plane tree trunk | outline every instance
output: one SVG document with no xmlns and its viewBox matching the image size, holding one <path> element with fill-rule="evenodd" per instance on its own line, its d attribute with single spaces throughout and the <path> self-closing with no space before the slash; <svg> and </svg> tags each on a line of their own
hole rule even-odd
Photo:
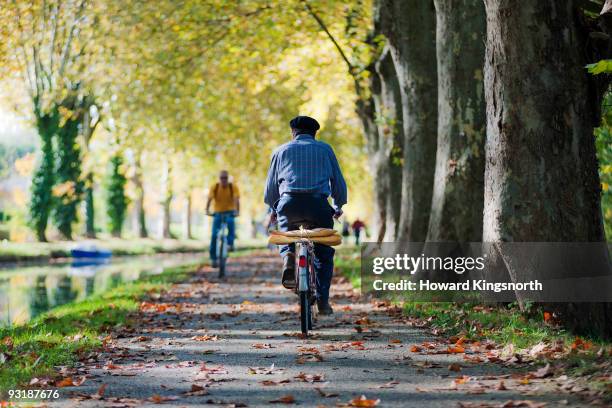
<svg viewBox="0 0 612 408">
<path fill-rule="evenodd" d="M 482 230 L 485 124 L 485 104 L 483 83 L 484 39 L 486 23 L 484 6 L 482 0 L 434 0 L 436 11 L 436 38 L 438 85 L 438 135 L 435 174 L 427 241 L 479 242 L 482 237 Z"/>
<path fill-rule="evenodd" d="M 162 211 L 162 237 L 168 239 L 173 238 L 171 231 L 171 204 L 174 196 L 173 192 L 172 183 L 172 170 L 171 165 L 168 160 L 164 163 L 163 186 Z"/>
<path fill-rule="evenodd" d="M 141 160 L 141 151 L 135 152 L 134 169 L 131 179 L 135 189 L 135 198 L 134 203 L 136 214 L 136 223 L 139 238 L 148 238 L 148 232 L 146 224 L 146 214 L 144 206 L 145 196 Z"/>
<path fill-rule="evenodd" d="M 384 219 L 385 227 L 384 240 L 388 242 L 396 240 L 401 212 L 401 196 L 403 141 L 401 92 L 392 57 L 388 47 L 382 53 L 375 66 L 379 85 L 379 92 L 374 94 L 376 113 L 378 148 L 376 153 L 378 163 L 384 170 L 384 177 L 375 179 L 376 184 L 383 184 L 381 190 L 385 191 L 379 205 L 384 206 Z"/>
<path fill-rule="evenodd" d="M 381 30 L 386 36 L 391 50 L 400 87 L 402 106 L 403 145 L 402 204 L 398 232 L 398 239 L 404 241 L 425 241 L 427 233 L 431 205 L 436 153 L 437 118 L 437 87 L 435 33 L 436 20 L 433 2 L 421 0 L 383 0 L 380 8 Z"/>
<path fill-rule="evenodd" d="M 485 0 L 487 19 L 487 37 L 485 67 L 485 89 L 487 105 L 487 127 L 483 240 L 487 242 L 512 241 L 516 242 L 551 241 L 605 241 L 600 203 L 601 193 L 593 130 L 599 123 L 602 90 L 584 68 L 591 58 L 585 50 L 589 50 L 592 43 L 587 31 L 580 23 L 578 1 L 534 0 Z M 609 303 L 573 304 L 554 305 L 568 326 L 578 332 L 594 332 L 612 336 L 612 315 Z"/>
</svg>

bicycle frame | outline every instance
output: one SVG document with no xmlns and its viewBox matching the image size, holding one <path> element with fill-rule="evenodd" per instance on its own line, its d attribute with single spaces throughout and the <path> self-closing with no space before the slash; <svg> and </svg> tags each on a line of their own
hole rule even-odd
<svg viewBox="0 0 612 408">
<path fill-rule="evenodd" d="M 303 334 L 308 335 L 308 330 L 312 330 L 313 312 L 313 306 L 318 298 L 316 276 L 313 263 L 314 255 L 314 243 L 308 239 L 304 238 L 296 243 L 297 284 L 294 290 L 300 299 L 300 317 Z"/>
<path fill-rule="evenodd" d="M 227 241 L 228 227 L 226 219 L 226 215 L 221 215 L 221 225 L 218 234 L 216 251 L 217 253 L 217 259 L 223 258 L 227 257 Z"/>
<path fill-rule="evenodd" d="M 216 252 L 219 270 L 219 277 L 224 279 L 225 275 L 225 270 L 228 251 L 227 237 L 228 233 L 228 226 L 227 219 L 228 215 L 222 213 L 220 223 L 221 224 L 218 233 L 216 247 Z"/>
</svg>

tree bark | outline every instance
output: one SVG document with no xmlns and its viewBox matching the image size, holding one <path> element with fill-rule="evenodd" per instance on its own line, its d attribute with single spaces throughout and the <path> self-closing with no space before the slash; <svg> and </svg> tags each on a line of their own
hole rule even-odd
<svg viewBox="0 0 612 408">
<path fill-rule="evenodd" d="M 95 101 L 91 95 L 86 95 L 83 103 L 84 109 L 81 133 L 83 137 L 84 155 L 86 157 L 90 155 L 90 142 L 97 126 L 100 122 L 100 116 L 92 117 L 91 108 L 95 105 Z M 89 238 L 96 238 L 95 223 L 94 187 L 94 179 L 92 170 L 89 170 L 85 177 L 85 189 L 86 223 L 86 236 Z"/>
<path fill-rule="evenodd" d="M 85 192 L 86 221 L 86 234 L 87 238 L 96 238 L 95 223 L 94 193 L 94 184 L 93 173 L 89 172 L 86 177 Z"/>
<path fill-rule="evenodd" d="M 601 241 L 605 240 L 600 204 L 600 187 L 593 129 L 599 123 L 601 95 L 584 68 L 588 62 L 587 52 L 589 41 L 588 33 L 579 24 L 577 1 L 535 0 L 485 0 L 487 16 L 487 41 L 485 65 L 485 90 L 487 105 L 487 127 L 483 240 L 487 242 L 514 241 L 518 242 L 549 241 Z M 557 305 L 566 324 L 578 332 L 594 331 L 612 336 L 612 317 L 609 306 L 598 304 Z"/>
<path fill-rule="evenodd" d="M 164 165 L 163 184 L 163 190 L 162 209 L 163 213 L 162 224 L 162 238 L 173 238 L 170 228 L 171 224 L 171 204 L 173 197 L 172 182 L 171 180 L 172 176 L 172 172 L 171 165 L 167 160 Z"/>
<path fill-rule="evenodd" d="M 383 207 L 385 229 L 384 236 L 384 241 L 390 242 L 396 240 L 401 210 L 402 152 L 403 138 L 401 93 L 399 83 L 390 51 L 387 46 L 376 63 L 376 71 L 380 88 L 378 93 L 374 93 L 374 98 L 376 111 L 377 135 L 378 141 L 376 155 L 376 161 L 380 169 L 376 174 L 376 183 L 380 185 L 378 204 Z"/>
<path fill-rule="evenodd" d="M 484 6 L 482 0 L 434 0 L 437 18 L 436 35 L 438 84 L 438 136 L 435 173 L 427 240 L 434 242 L 448 241 L 465 242 L 479 242 L 482 238 L 482 226 L 485 128 L 486 124 L 483 82 L 484 42 L 486 23 Z"/>
<path fill-rule="evenodd" d="M 36 235 L 38 241 L 43 242 L 47 242 L 46 231 L 53 204 L 52 188 L 55 181 L 55 154 L 53 144 L 53 140 L 59 126 L 60 118 L 59 111 L 55 105 L 47 113 L 43 113 L 39 109 L 35 109 L 36 127 L 41 140 L 41 144 L 42 160 L 32 179 L 32 184 L 30 205 L 29 212 L 29 222 Z M 34 106 L 38 106 L 37 101 Z"/>
<path fill-rule="evenodd" d="M 373 228 L 378 231 L 377 235 L 377 241 L 380 242 L 384 239 L 386 229 L 387 209 L 386 205 L 387 193 L 387 170 L 386 163 L 382 160 L 379 154 L 379 142 L 378 127 L 376 123 L 376 100 L 380 94 L 380 80 L 373 70 L 373 66 L 370 66 L 370 81 L 369 85 L 370 91 L 370 97 L 364 99 L 358 98 L 356 105 L 356 112 L 362 123 L 368 152 L 369 162 L 374 177 L 374 213 Z"/>
<path fill-rule="evenodd" d="M 387 37 L 391 49 L 400 86 L 402 105 L 402 119 L 404 139 L 403 147 L 402 204 L 398 233 L 398 239 L 404 241 L 422 241 L 426 240 L 431 204 L 436 152 L 437 116 L 437 103 L 435 31 L 435 11 L 432 1 L 418 0 L 383 0 L 380 9 L 382 31 Z"/>
<path fill-rule="evenodd" d="M 377 236 L 377 242 L 381 242 L 385 239 L 387 228 L 387 204 L 389 180 L 388 164 L 384 157 L 384 149 L 381 145 L 381 139 L 379 136 L 379 128 L 376 122 L 376 111 L 379 104 L 381 93 L 381 87 L 380 78 L 372 69 L 370 79 L 370 87 L 371 97 L 368 104 L 369 112 L 363 114 L 362 120 L 366 136 L 368 151 L 369 162 L 374 176 L 373 179 L 375 212 L 374 221 L 374 229 L 378 231 Z"/>
<path fill-rule="evenodd" d="M 192 230 L 192 194 L 189 190 L 186 195 L 185 210 L 184 229 L 185 227 L 185 237 L 188 239 L 193 239 Z"/>
<path fill-rule="evenodd" d="M 137 226 L 138 226 L 138 236 L 141 238 L 148 238 L 148 231 L 146 225 L 146 215 L 144 207 L 145 192 L 142 178 L 141 155 L 140 151 L 135 153 L 134 171 L 132 177 L 132 182 L 135 186 L 136 194 L 134 205 L 135 205 Z"/>
</svg>

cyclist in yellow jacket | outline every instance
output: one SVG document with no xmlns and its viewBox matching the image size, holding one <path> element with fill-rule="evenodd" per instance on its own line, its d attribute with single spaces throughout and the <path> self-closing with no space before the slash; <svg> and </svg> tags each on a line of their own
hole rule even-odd
<svg viewBox="0 0 612 408">
<path fill-rule="evenodd" d="M 219 173 L 219 181 L 210 187 L 206 207 L 206 213 L 213 216 L 213 221 L 210 248 L 210 257 L 213 267 L 217 267 L 216 250 L 217 238 L 221 225 L 222 216 L 224 215 L 228 226 L 228 233 L 227 242 L 229 251 L 233 251 L 234 247 L 235 231 L 235 226 L 234 217 L 239 216 L 240 206 L 240 195 L 239 190 L 236 184 L 229 181 L 229 176 L 228 171 L 223 170 Z M 210 207 L 214 201 L 214 206 L 211 214 Z"/>
</svg>

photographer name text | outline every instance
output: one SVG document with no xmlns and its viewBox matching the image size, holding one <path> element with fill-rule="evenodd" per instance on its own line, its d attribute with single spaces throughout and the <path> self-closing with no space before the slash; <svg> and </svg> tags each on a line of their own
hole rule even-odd
<svg viewBox="0 0 612 408">
<path fill-rule="evenodd" d="M 463 282 L 435 282 L 428 280 L 412 281 L 406 280 L 402 280 L 394 282 L 387 282 L 380 279 L 373 281 L 372 286 L 375 291 L 491 291 L 497 293 L 507 291 L 543 291 L 543 284 L 537 280 L 522 282 L 489 282 L 483 279 L 474 280 L 470 280 Z"/>
</svg>

